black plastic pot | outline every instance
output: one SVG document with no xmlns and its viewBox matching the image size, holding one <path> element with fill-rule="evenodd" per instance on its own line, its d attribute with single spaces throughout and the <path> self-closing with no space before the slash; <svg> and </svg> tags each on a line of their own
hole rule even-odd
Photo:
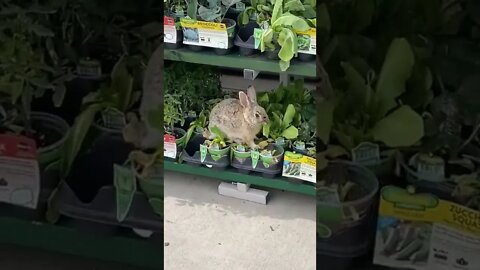
<svg viewBox="0 0 480 270">
<path fill-rule="evenodd" d="M 299 53 L 298 52 L 298 57 L 300 60 L 301 61 L 306 62 L 310 62 L 315 60 L 316 56 L 311 54 Z"/>
<path fill-rule="evenodd" d="M 200 166 L 203 165 L 214 169 L 218 169 L 222 170 L 226 168 L 230 165 L 229 155 L 224 156 L 217 160 L 213 159 L 210 154 L 207 154 L 204 161 L 201 160 L 200 145 L 205 142 L 205 138 L 201 135 L 196 135 L 189 141 L 186 147 L 181 154 L 180 159 L 181 160 L 192 165 Z"/>
<path fill-rule="evenodd" d="M 336 163 L 345 164 L 349 174 L 349 180 L 356 183 L 365 190 L 365 195 L 358 200 L 341 203 L 336 203 L 317 201 L 317 255 L 325 256 L 335 258 L 342 258 L 336 261 L 341 265 L 336 268 L 331 269 L 348 269 L 341 261 L 348 261 L 366 255 L 373 245 L 376 227 L 378 182 L 374 174 L 367 169 L 349 162 L 336 161 Z M 341 211 L 345 213 L 346 209 L 355 209 L 359 216 L 358 220 L 343 217 L 340 221 L 331 221 L 331 211 Z M 321 233 L 319 228 L 323 228 L 323 233 Z"/>
<path fill-rule="evenodd" d="M 83 98 L 89 93 L 97 91 L 101 83 L 105 80 L 106 76 L 93 77 L 83 76 L 77 76 L 77 77 L 71 81 L 65 83 L 66 89 L 65 96 L 63 102 L 60 107 L 55 107 L 52 100 L 53 91 L 46 91 L 44 95 L 40 98 L 36 99 L 32 102 L 32 109 L 36 111 L 40 111 L 57 115 L 61 117 L 70 124 L 72 124 L 76 116 L 81 112 L 82 102 Z"/>
<path fill-rule="evenodd" d="M 94 199 L 101 188 L 107 186 L 113 186 L 113 164 L 122 165 L 128 157 L 129 153 L 135 148 L 133 146 L 123 141 L 123 138 L 119 136 L 112 136 L 108 134 L 104 134 L 96 139 L 88 151 L 76 159 L 72 167 L 70 175 L 67 177 L 66 182 L 80 201 L 84 203 L 90 203 Z"/>
<path fill-rule="evenodd" d="M 214 48 L 214 52 L 218 55 L 225 55 L 231 52 L 233 47 L 234 47 L 234 42 L 236 31 L 236 27 L 237 25 L 235 20 L 227 18 L 225 18 L 222 22 L 226 24 L 228 37 L 228 42 L 227 49 Z"/>
<path fill-rule="evenodd" d="M 250 22 L 246 25 L 240 27 L 238 32 L 235 38 L 234 43 L 235 46 L 239 47 L 239 51 L 242 56 L 249 56 L 256 53 L 257 51 L 255 48 L 255 46 L 254 29 L 259 27 L 258 25 L 255 21 L 251 21 L 253 22 Z"/>
<path fill-rule="evenodd" d="M 278 60 L 280 59 L 278 55 L 278 54 L 280 50 L 280 48 L 276 48 L 275 50 L 271 50 L 267 48 L 264 53 L 267 58 L 271 60 Z"/>
</svg>

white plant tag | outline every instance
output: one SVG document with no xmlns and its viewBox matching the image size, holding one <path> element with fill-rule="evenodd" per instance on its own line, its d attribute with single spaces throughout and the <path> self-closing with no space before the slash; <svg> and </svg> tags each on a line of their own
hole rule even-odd
<svg viewBox="0 0 480 270">
<path fill-rule="evenodd" d="M 172 17 L 170 17 L 164 16 L 164 42 L 167 43 L 177 43 L 177 33 L 175 25 L 175 19 Z"/>
<path fill-rule="evenodd" d="M 175 159 L 177 156 L 177 149 L 176 140 L 175 136 L 167 134 L 165 134 L 164 137 L 164 157 Z"/>
<path fill-rule="evenodd" d="M 356 148 L 352 149 L 352 161 L 359 164 L 367 166 L 374 165 L 376 165 L 380 163 L 380 152 L 378 144 L 376 144 L 368 142 L 364 142 L 359 144 Z"/>
</svg>

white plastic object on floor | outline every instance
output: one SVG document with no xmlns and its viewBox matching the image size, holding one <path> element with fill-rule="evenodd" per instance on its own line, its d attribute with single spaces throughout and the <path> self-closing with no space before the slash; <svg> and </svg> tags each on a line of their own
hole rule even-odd
<svg viewBox="0 0 480 270">
<path fill-rule="evenodd" d="M 223 182 L 219 184 L 218 189 L 219 194 L 225 196 L 245 200 L 257 203 L 266 205 L 267 201 L 268 191 L 261 190 L 253 188 L 250 188 L 250 184 L 237 183 L 235 184 Z"/>
<path fill-rule="evenodd" d="M 142 229 L 132 228 L 133 232 L 139 236 L 143 238 L 149 238 L 153 235 L 153 231 L 147 230 Z"/>
<path fill-rule="evenodd" d="M 252 80 L 252 81 L 256 79 L 256 78 L 259 74 L 260 72 L 255 70 L 249 69 L 244 69 L 243 71 L 243 75 L 244 79 L 248 80 Z"/>
</svg>

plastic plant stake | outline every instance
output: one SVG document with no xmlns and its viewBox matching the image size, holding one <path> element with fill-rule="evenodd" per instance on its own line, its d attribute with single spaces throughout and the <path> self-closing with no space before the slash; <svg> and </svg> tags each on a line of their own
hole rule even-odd
<svg viewBox="0 0 480 270">
<path fill-rule="evenodd" d="M 121 166 L 114 163 L 114 184 L 116 191 L 117 218 L 118 222 L 123 222 L 127 216 L 131 207 L 135 193 L 137 188 L 136 183 L 136 178 L 133 168 Z"/>
</svg>

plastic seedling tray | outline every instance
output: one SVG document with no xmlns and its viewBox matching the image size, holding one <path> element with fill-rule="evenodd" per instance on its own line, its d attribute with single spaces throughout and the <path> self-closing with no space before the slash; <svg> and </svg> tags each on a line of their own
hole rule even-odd
<svg viewBox="0 0 480 270">
<path fill-rule="evenodd" d="M 205 139 L 202 135 L 197 135 L 191 139 L 187 146 L 183 151 L 180 157 L 180 160 L 184 161 L 189 164 L 199 166 L 204 165 L 211 168 L 224 170 L 226 168 L 230 165 L 229 154 L 215 161 L 208 153 L 203 162 L 201 160 L 200 145 L 204 143 Z"/>
<path fill-rule="evenodd" d="M 156 232 L 163 232 L 163 219 L 155 214 L 145 195 L 140 192 L 136 192 L 129 212 L 125 219 L 121 223 L 117 221 L 115 189 L 113 186 L 106 186 L 101 188 L 93 201 L 89 203 L 81 202 L 69 186 L 65 183 L 59 191 L 59 210 L 61 214 L 75 219 L 109 225 L 148 230 Z"/>
</svg>

